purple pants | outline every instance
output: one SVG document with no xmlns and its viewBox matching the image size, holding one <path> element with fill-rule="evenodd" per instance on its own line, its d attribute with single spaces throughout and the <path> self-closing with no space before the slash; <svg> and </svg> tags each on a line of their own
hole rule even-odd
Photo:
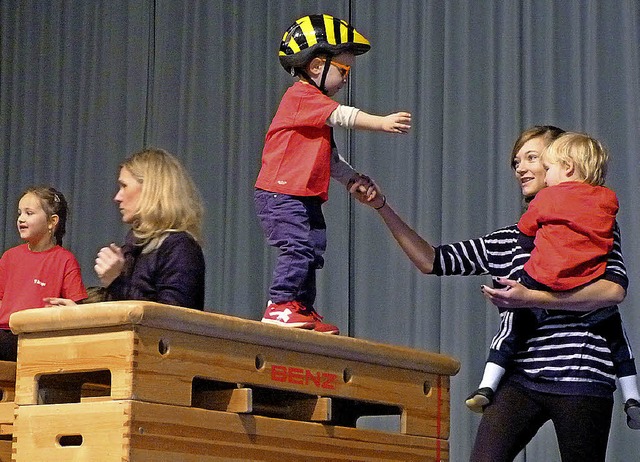
<svg viewBox="0 0 640 462">
<path fill-rule="evenodd" d="M 317 197 L 293 196 L 256 189 L 253 197 L 257 214 L 268 244 L 279 249 L 278 255 L 269 292 L 270 300 L 276 304 L 294 300 L 312 308 L 316 297 L 316 270 L 322 268 L 324 263 L 323 255 L 326 249 L 326 226 L 322 210 L 322 200 Z"/>
</svg>

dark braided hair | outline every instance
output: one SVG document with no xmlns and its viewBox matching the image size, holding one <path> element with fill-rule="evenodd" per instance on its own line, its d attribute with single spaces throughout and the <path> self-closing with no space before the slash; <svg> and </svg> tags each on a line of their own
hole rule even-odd
<svg viewBox="0 0 640 462">
<path fill-rule="evenodd" d="M 29 193 L 35 195 L 40 201 L 42 207 L 49 220 L 53 215 L 57 215 L 59 219 L 54 231 L 55 244 L 62 246 L 62 239 L 66 232 L 66 224 L 68 213 L 68 205 L 65 197 L 61 192 L 52 187 L 44 186 L 36 186 L 26 189 L 21 197 Z"/>
</svg>

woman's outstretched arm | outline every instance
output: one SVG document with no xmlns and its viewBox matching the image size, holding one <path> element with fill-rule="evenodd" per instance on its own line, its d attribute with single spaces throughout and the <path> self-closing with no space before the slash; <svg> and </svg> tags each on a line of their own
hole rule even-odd
<svg viewBox="0 0 640 462">
<path fill-rule="evenodd" d="M 350 193 L 359 201 L 375 209 L 381 217 L 394 238 L 404 252 L 418 269 L 425 274 L 430 274 L 433 270 L 435 255 L 435 250 L 433 246 L 424 239 L 403 220 L 393 209 L 387 201 L 386 197 L 374 182 L 371 187 L 375 188 L 376 193 L 372 199 L 368 199 L 373 195 L 364 193 L 359 190 L 359 184 L 355 183 L 349 189 Z"/>
</svg>

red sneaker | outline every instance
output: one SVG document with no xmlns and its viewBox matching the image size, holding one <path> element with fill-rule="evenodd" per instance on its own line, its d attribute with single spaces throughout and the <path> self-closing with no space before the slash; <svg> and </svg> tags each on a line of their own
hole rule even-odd
<svg viewBox="0 0 640 462">
<path fill-rule="evenodd" d="M 315 323 L 314 331 L 329 334 L 335 335 L 339 335 L 340 332 L 338 327 L 334 325 L 322 322 L 323 317 L 316 312 L 314 308 L 309 308 L 308 310 L 314 318 L 316 322 Z"/>
<path fill-rule="evenodd" d="M 316 319 L 299 301 L 291 301 L 282 303 L 269 303 L 261 321 L 265 323 L 287 327 L 307 329 L 313 329 L 316 325 Z"/>
</svg>

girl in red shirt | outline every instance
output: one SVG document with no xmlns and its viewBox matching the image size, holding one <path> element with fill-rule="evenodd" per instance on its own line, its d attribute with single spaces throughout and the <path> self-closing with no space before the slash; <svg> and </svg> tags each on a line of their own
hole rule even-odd
<svg viewBox="0 0 640 462">
<path fill-rule="evenodd" d="M 78 301 L 88 297 L 83 283 L 79 264 L 73 254 L 61 246 L 66 229 L 68 206 L 63 194 L 52 187 L 31 187 L 25 191 L 19 200 L 17 226 L 20 237 L 26 242 L 8 250 L 0 257 L 0 360 L 15 361 L 17 354 L 17 337 L 9 330 L 9 318 L 12 313 L 29 308 L 40 308 L 46 306 L 48 297 L 63 297 Z"/>
</svg>

